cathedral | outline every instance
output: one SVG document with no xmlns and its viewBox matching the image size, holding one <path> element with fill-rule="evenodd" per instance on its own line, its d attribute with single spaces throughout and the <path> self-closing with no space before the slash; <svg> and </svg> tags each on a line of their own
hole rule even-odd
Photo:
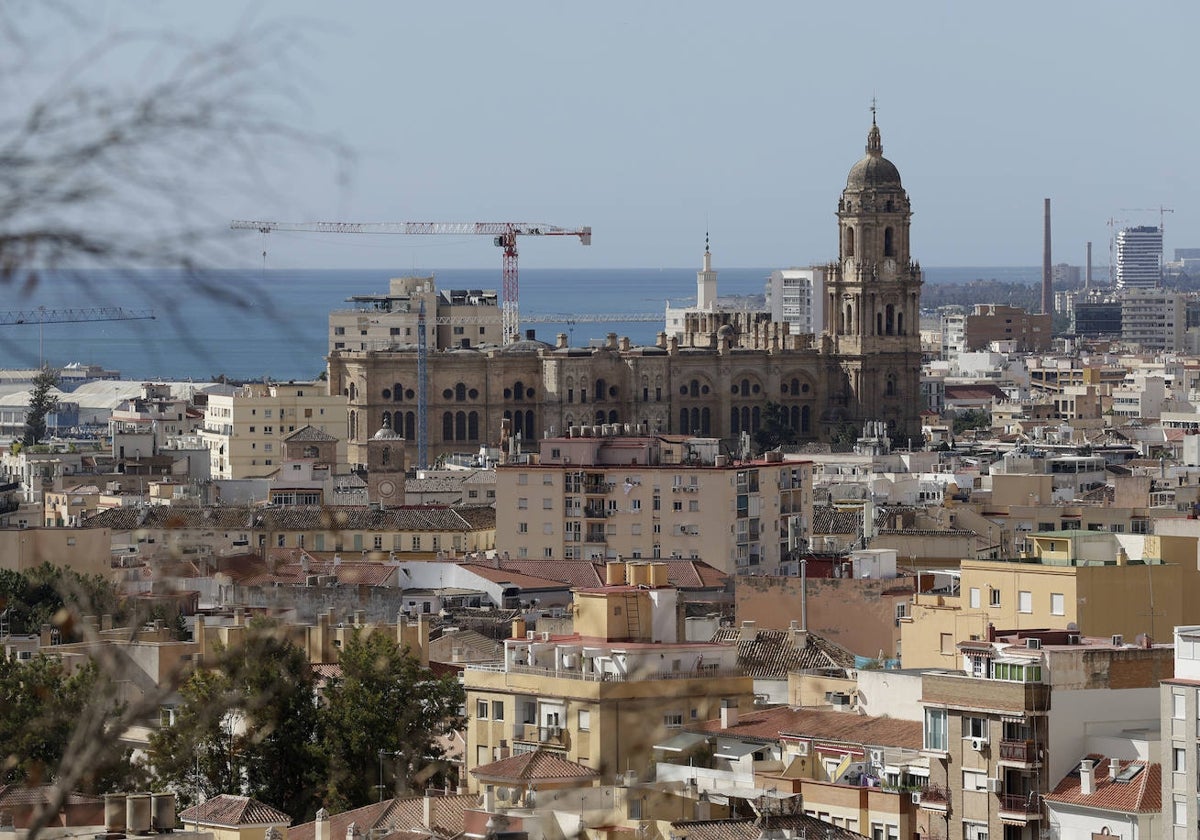
<svg viewBox="0 0 1200 840">
<path fill-rule="evenodd" d="M 427 360 L 427 439 L 430 458 L 499 443 L 502 427 L 526 441 L 565 432 L 572 426 L 631 424 L 652 432 L 736 439 L 742 431 L 754 433 L 763 425 L 768 402 L 780 406 L 778 415 L 802 441 L 826 441 L 856 436 L 870 420 L 885 423 L 893 440 L 919 439 L 920 379 L 919 303 L 922 274 L 910 251 L 911 206 L 896 166 L 883 156 L 881 134 L 873 116 L 864 156 L 851 169 L 837 206 L 838 260 L 824 267 L 824 321 L 821 336 L 791 334 L 788 323 L 772 322 L 766 313 L 715 309 L 688 312 L 681 333 L 660 333 L 654 346 L 637 346 L 610 333 L 603 347 L 571 347 L 562 333 L 552 345 L 531 337 L 503 346 L 485 344 L 429 350 Z M 347 397 L 349 410 L 348 453 L 351 463 L 366 464 L 368 440 L 381 428 L 407 440 L 413 462 L 417 432 L 418 350 L 408 343 L 383 349 L 333 349 L 328 359 L 329 388 Z M 698 285 L 713 283 L 710 254 L 706 253 Z"/>
</svg>

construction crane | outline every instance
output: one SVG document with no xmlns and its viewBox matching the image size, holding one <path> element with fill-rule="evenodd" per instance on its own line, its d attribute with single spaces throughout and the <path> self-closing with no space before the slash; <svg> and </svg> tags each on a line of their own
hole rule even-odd
<svg viewBox="0 0 1200 840">
<path fill-rule="evenodd" d="M 0 311 L 0 326 L 37 325 L 39 330 L 39 363 L 44 359 L 43 326 L 47 324 L 154 319 L 155 315 L 152 310 L 128 310 L 118 307 L 108 307 L 53 309 L 41 306 L 34 309 L 24 310 Z"/>
<path fill-rule="evenodd" d="M 254 230 L 266 234 L 274 231 L 287 232 L 310 232 L 346 234 L 463 235 L 491 235 L 495 245 L 503 249 L 502 262 L 503 287 L 502 296 L 502 331 L 504 344 L 510 344 L 519 337 L 519 292 L 517 236 L 576 236 L 583 245 L 591 245 L 592 227 L 567 228 L 541 223 L 501 222 L 450 223 L 442 222 L 416 222 L 374 223 L 326 222 L 289 223 L 285 222 L 235 220 L 231 224 L 232 229 Z"/>
</svg>

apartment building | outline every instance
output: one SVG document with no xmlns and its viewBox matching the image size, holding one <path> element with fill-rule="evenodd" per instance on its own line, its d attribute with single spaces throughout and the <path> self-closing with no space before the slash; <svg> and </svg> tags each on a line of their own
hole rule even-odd
<svg viewBox="0 0 1200 840">
<path fill-rule="evenodd" d="M 989 627 L 1026 631 L 1050 628 L 1094 635 L 1154 638 L 1176 624 L 1187 623 L 1195 613 L 1200 576 L 1196 566 L 1196 538 L 1149 535 L 1118 535 L 1104 532 L 1062 531 L 1027 535 L 1033 550 L 1025 557 L 995 560 L 965 560 L 961 562 L 958 586 L 939 591 L 920 586 L 909 616 L 901 619 L 902 658 L 905 667 L 955 667 L 960 642 L 988 637 Z"/>
<path fill-rule="evenodd" d="M 1151 351 L 1178 351 L 1182 349 L 1186 325 L 1186 299 L 1184 295 L 1168 291 L 1136 288 L 1121 293 L 1121 341 L 1133 348 Z"/>
<path fill-rule="evenodd" d="M 1033 352 L 1050 350 L 1052 335 L 1050 314 L 1030 314 L 1022 308 L 998 304 L 976 304 L 972 312 L 965 316 L 963 324 L 963 349 L 970 351 L 985 349 L 993 342 L 1014 342 L 1016 351 Z"/>
<path fill-rule="evenodd" d="M 1200 626 L 1191 624 L 1174 627 L 1174 673 L 1172 678 L 1162 681 L 1160 696 L 1163 827 L 1162 837 L 1177 840 L 1196 837 L 1200 832 L 1200 737 Z"/>
<path fill-rule="evenodd" d="M 778 269 L 769 275 L 766 286 L 766 301 L 773 321 L 782 321 L 790 324 L 792 334 L 814 334 L 819 332 L 824 321 L 824 314 L 822 310 L 825 270 L 821 267 Z"/>
<path fill-rule="evenodd" d="M 288 436 L 306 425 L 338 438 L 337 463 L 346 464 L 345 442 L 348 432 L 348 415 L 344 396 L 330 394 L 322 382 L 250 384 L 229 395 L 210 395 L 200 435 L 210 454 L 211 476 L 215 479 L 239 479 L 271 476 L 284 460 L 284 441 Z"/>
<path fill-rule="evenodd" d="M 776 573 L 787 552 L 788 522 L 796 517 L 796 538 L 807 538 L 812 519 L 812 468 L 808 461 L 784 460 L 779 453 L 769 453 L 762 459 L 742 462 L 720 454 L 718 439 L 617 434 L 618 425 L 600 427 L 599 438 L 587 426 L 567 436 L 542 440 L 540 463 L 503 466 L 497 469 L 497 543 L 518 558 L 545 559 L 700 558 L 726 573 Z"/>
<path fill-rule="evenodd" d="M 1114 736 L 1127 729 L 1152 725 L 1159 681 L 1173 674 L 1171 646 L 1128 645 L 1120 638 L 1083 637 L 1063 630 L 1003 635 L 991 634 L 956 645 L 961 667 L 923 674 L 921 702 L 924 706 L 924 752 L 930 759 L 928 788 L 913 795 L 929 818 L 928 837 L 961 840 L 995 839 L 1031 840 L 1051 834 L 1042 798 L 1085 757 L 1089 737 L 1105 731 Z"/>
<path fill-rule="evenodd" d="M 750 709 L 754 701 L 753 680 L 736 668 L 737 650 L 734 646 L 680 641 L 677 591 L 667 584 L 665 563 L 608 563 L 606 586 L 575 590 L 574 633 L 566 635 L 527 631 L 522 620 L 514 621 L 513 636 L 504 642 L 504 662 L 497 664 L 467 664 L 464 676 L 468 715 L 466 761 L 467 771 L 505 758 L 540 750 L 593 769 L 607 783 L 630 771 L 636 779 L 650 769 L 654 745 L 682 731 L 685 725 L 716 718 L 723 702 Z M 479 781 L 466 773 L 472 786 Z"/>
</svg>

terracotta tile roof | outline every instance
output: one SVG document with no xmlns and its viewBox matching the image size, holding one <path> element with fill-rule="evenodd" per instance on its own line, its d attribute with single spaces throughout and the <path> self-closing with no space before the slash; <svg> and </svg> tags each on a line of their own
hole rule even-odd
<svg viewBox="0 0 1200 840">
<path fill-rule="evenodd" d="M 429 657 L 431 662 L 451 663 L 455 661 L 455 650 L 459 651 L 458 662 L 486 662 L 503 660 L 504 645 L 499 641 L 488 637 L 472 629 L 464 628 L 443 634 L 429 643 Z"/>
<path fill-rule="evenodd" d="M 0 785 L 0 809 L 24 808 L 40 806 L 46 802 L 53 786 L 49 785 L 8 784 L 10 785 Z M 103 802 L 103 797 L 73 792 L 67 794 L 66 805 L 97 804 Z"/>
<path fill-rule="evenodd" d="M 794 636 L 790 630 L 758 629 L 752 638 L 743 641 L 739 627 L 726 627 L 717 631 L 710 641 L 716 644 L 736 645 L 738 666 L 750 677 L 784 679 L 790 671 L 818 668 L 849 668 L 854 666 L 854 654 L 838 645 L 814 633 L 807 633 L 807 644 L 798 645 L 793 642 Z"/>
<path fill-rule="evenodd" d="M 299 562 L 279 564 L 274 574 L 260 564 L 257 568 L 247 569 L 244 574 L 234 570 L 222 569 L 235 582 L 245 586 L 265 586 L 273 584 L 288 585 L 305 585 L 307 575 L 336 575 L 340 584 L 368 586 L 395 586 L 397 567 L 381 561 L 341 561 L 336 564 L 331 561 L 309 557 L 307 573 Z"/>
<path fill-rule="evenodd" d="M 1095 791 L 1087 796 L 1080 792 L 1081 781 L 1078 766 L 1061 780 L 1052 792 L 1045 796 L 1046 801 L 1126 813 L 1156 813 L 1162 810 L 1162 777 L 1160 764 L 1141 761 L 1123 762 L 1122 766 L 1140 766 L 1145 768 L 1128 782 L 1113 781 L 1109 777 L 1109 758 L 1094 754 L 1086 757 L 1094 760 Z"/>
<path fill-rule="evenodd" d="M 583 765 L 560 757 L 552 752 L 540 748 L 530 752 L 516 755 L 474 768 L 469 772 L 480 779 L 491 779 L 515 783 L 535 783 L 540 781 L 585 780 L 596 778 L 598 774 L 593 770 Z"/>
<path fill-rule="evenodd" d="M 763 826 L 755 819 L 731 819 L 727 820 L 702 820 L 671 822 L 672 835 L 685 836 L 690 840 L 757 840 L 763 833 Z M 799 814 L 772 815 L 766 827 L 787 831 L 787 836 L 796 837 L 804 836 L 834 840 L 862 840 L 862 834 L 821 821 L 817 817 Z"/>
<path fill-rule="evenodd" d="M 602 586 L 604 579 L 602 567 L 598 567 L 590 561 L 574 560 L 522 560 L 504 559 L 498 562 L 502 569 L 517 571 L 537 577 L 545 577 L 564 582 L 573 587 L 584 588 Z"/>
<path fill-rule="evenodd" d="M 343 838 L 350 823 L 355 823 L 364 837 L 374 830 L 382 833 L 383 838 L 402 838 L 410 835 L 430 838 L 430 832 L 424 829 L 432 829 L 434 836 L 448 838 L 460 835 L 464 829 L 464 811 L 479 807 L 479 796 L 471 795 L 430 796 L 431 826 L 424 826 L 424 797 L 420 796 L 391 799 L 334 815 L 329 817 L 329 837 Z M 314 821 L 291 827 L 288 832 L 289 840 L 314 840 L 316 823 Z"/>
<path fill-rule="evenodd" d="M 568 589 L 569 585 L 560 580 L 547 577 L 542 577 L 507 568 L 498 569 L 481 562 L 466 562 L 459 565 L 494 583 L 508 583 L 522 590 L 556 589 L 561 590 Z"/>
<path fill-rule="evenodd" d="M 182 822 L 219 826 L 271 825 L 290 825 L 292 818 L 279 810 L 249 797 L 225 794 L 221 794 L 182 811 L 178 816 Z"/>
<path fill-rule="evenodd" d="M 495 529 L 495 509 L 489 506 L 472 505 L 468 506 L 410 506 L 378 510 L 362 506 L 319 507 L 314 506 L 262 507 L 234 506 L 211 506 L 200 508 L 164 506 L 111 508 L 94 514 L 83 521 L 82 528 L 107 528 L 118 532 L 139 529 L 206 529 L 300 531 L 343 529 L 365 531 L 420 531 L 461 532 Z"/>
<path fill-rule="evenodd" d="M 946 385 L 944 398 L 948 400 L 989 398 L 1004 401 L 1008 399 L 1007 395 L 999 386 L 989 383 L 972 383 L 974 384 Z"/>
<path fill-rule="evenodd" d="M 809 708 L 801 709 L 780 707 L 740 715 L 737 725 L 723 729 L 719 720 L 709 720 L 694 730 L 764 741 L 778 741 L 781 735 L 796 736 L 855 744 L 921 749 L 923 742 L 921 722 L 892 718 L 863 716 L 852 713 Z"/>
<path fill-rule="evenodd" d="M 309 424 L 302 427 L 284 438 L 284 442 L 330 442 L 339 440 L 334 436 L 329 434 Z"/>
</svg>

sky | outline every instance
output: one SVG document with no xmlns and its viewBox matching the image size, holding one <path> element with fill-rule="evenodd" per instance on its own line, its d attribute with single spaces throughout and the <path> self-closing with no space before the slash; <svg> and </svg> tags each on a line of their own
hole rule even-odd
<svg viewBox="0 0 1200 840">
<path fill-rule="evenodd" d="M 1160 2 L 832 2 L 442 2 L 265 0 L 255 3 L 130 2 L 98 3 L 98 35 L 140 25 L 216 37 L 278 19 L 303 20 L 306 38 L 295 61 L 293 117 L 310 131 L 335 137 L 354 153 L 348 179 L 329 161 L 273 174 L 272 188 L 252 195 L 232 191 L 207 224 L 221 225 L 229 219 L 376 221 L 522 221 L 594 228 L 591 248 L 569 239 L 520 240 L 521 265 L 550 268 L 672 267 L 698 265 L 708 230 L 715 266 L 783 267 L 824 262 L 836 255 L 835 207 L 849 169 L 863 154 L 874 99 L 886 157 L 898 166 L 913 205 L 912 254 L 926 266 L 1040 265 L 1044 198 L 1053 199 L 1054 261 L 1081 264 L 1090 239 L 1096 265 L 1108 264 L 1109 221 L 1157 225 L 1166 206 L 1166 248 L 1200 246 L 1200 175 L 1195 164 L 1200 111 L 1194 104 L 1195 39 L 1200 31 L 1200 2 Z M 487 237 L 375 237 L 229 232 L 234 259 L 256 266 L 265 248 L 270 268 L 498 268 L 500 255 Z"/>
</svg>

